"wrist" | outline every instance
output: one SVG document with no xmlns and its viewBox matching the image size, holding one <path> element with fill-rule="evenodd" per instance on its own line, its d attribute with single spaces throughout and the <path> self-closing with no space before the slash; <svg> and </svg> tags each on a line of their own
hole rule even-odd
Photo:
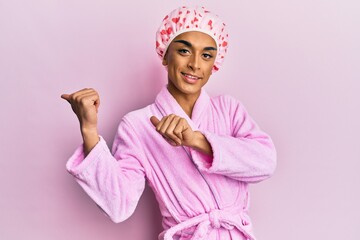
<svg viewBox="0 0 360 240">
<path fill-rule="evenodd" d="M 199 131 L 194 131 L 194 137 L 190 147 L 195 148 L 193 149 L 197 149 L 201 148 L 202 144 L 201 143 L 206 140 L 204 135 Z"/>
<path fill-rule="evenodd" d="M 81 132 L 83 140 L 83 144 L 85 156 L 89 155 L 88 154 L 95 146 L 100 140 L 100 138 L 98 134 L 97 128 L 83 128 L 82 126 L 81 131 Z"/>
<path fill-rule="evenodd" d="M 95 126 L 83 126 L 81 125 L 80 127 L 81 133 L 83 136 L 83 137 L 85 136 L 98 135 L 97 127 Z"/>
<path fill-rule="evenodd" d="M 195 136 L 190 147 L 196 150 L 204 153 L 210 155 L 212 155 L 212 149 L 210 144 L 205 136 L 199 131 L 195 131 L 194 133 L 195 135 L 193 136 Z"/>
</svg>

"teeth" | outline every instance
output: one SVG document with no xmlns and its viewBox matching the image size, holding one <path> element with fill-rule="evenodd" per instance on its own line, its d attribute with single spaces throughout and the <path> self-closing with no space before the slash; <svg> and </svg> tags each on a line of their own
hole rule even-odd
<svg viewBox="0 0 360 240">
<path fill-rule="evenodd" d="M 191 75 L 185 74 L 186 77 L 193 79 L 197 79 L 199 78 Z"/>
</svg>

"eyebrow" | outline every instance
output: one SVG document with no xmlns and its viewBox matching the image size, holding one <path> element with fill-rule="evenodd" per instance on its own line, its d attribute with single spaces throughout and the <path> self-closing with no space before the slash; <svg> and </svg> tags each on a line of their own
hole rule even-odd
<svg viewBox="0 0 360 240">
<path fill-rule="evenodd" d="M 181 43 L 189 47 L 192 47 L 192 44 L 189 42 L 185 40 L 175 40 L 177 41 L 173 41 L 176 42 Z M 214 47 L 204 47 L 204 50 L 210 51 L 209 50 L 215 51 L 218 49 Z"/>
</svg>

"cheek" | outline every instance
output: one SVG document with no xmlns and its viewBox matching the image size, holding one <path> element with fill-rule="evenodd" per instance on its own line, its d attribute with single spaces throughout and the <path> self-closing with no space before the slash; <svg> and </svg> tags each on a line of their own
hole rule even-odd
<svg viewBox="0 0 360 240">
<path fill-rule="evenodd" d="M 210 62 L 212 63 L 207 63 L 205 69 L 205 71 L 206 75 L 210 76 L 212 74 L 212 70 L 214 65 L 214 62 Z"/>
<path fill-rule="evenodd" d="M 182 64 L 181 60 L 183 60 L 178 56 L 174 54 L 171 54 L 168 59 L 168 62 L 169 66 L 177 68 L 175 67 L 177 67 L 181 65 Z"/>
</svg>

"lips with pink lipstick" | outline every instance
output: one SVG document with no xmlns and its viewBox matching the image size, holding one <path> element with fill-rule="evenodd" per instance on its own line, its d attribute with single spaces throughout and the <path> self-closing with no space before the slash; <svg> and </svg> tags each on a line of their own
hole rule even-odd
<svg viewBox="0 0 360 240">
<path fill-rule="evenodd" d="M 186 73 L 182 72 L 181 74 L 182 74 L 186 82 L 192 84 L 196 83 L 197 81 L 201 79 L 201 78 L 195 75 L 193 75 Z"/>
</svg>

